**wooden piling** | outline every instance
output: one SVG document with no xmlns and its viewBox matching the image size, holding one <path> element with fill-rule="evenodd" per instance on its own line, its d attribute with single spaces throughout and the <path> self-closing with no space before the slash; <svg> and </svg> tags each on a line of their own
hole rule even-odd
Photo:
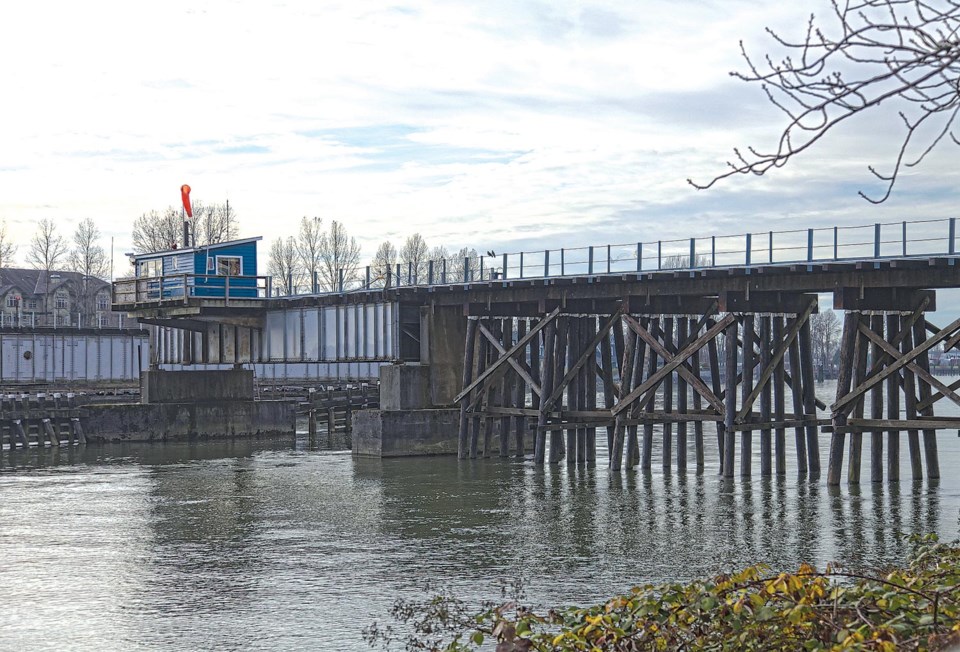
<svg viewBox="0 0 960 652">
<path fill-rule="evenodd" d="M 710 370 L 712 392 L 719 397 L 722 391 L 723 380 L 721 379 L 717 338 L 714 338 L 708 341 L 708 359 Z M 725 424 L 724 419 L 720 419 L 715 422 L 715 427 L 717 436 L 719 467 L 720 474 L 723 474 L 723 468 L 725 457 L 724 451 L 725 439 Z M 716 325 L 714 320 L 708 319 L 706 325 L 708 329 Z"/>
<path fill-rule="evenodd" d="M 52 424 L 50 418 L 45 418 L 41 420 L 40 428 L 38 431 L 38 440 L 44 433 L 53 447 L 60 447 L 60 441 L 55 432 Z"/>
<path fill-rule="evenodd" d="M 631 366 L 632 373 L 631 388 L 639 386 L 642 381 L 642 376 L 647 346 L 645 341 L 639 338 L 634 334 L 630 334 L 635 338 L 635 347 L 634 360 Z M 640 453 L 638 439 L 638 427 L 635 423 L 627 426 L 626 464 L 629 469 L 635 466 L 640 462 Z M 635 404 L 628 410 L 632 419 L 639 415 L 639 405 Z M 649 325 L 647 318 L 641 318 L 640 322 L 646 329 Z"/>
<path fill-rule="evenodd" d="M 939 479 L 940 475 L 936 435 L 936 430 L 926 428 L 923 432 L 923 443 L 927 477 L 931 479 Z M 914 346 L 920 346 L 926 338 L 926 320 L 924 315 L 920 315 L 913 325 Z M 920 402 L 928 400 L 931 395 L 931 388 L 928 382 L 922 378 L 918 378 Z M 922 370 L 930 372 L 928 351 L 924 351 L 916 361 Z M 935 414 L 932 405 L 920 410 L 921 417 L 931 417 Z"/>
<path fill-rule="evenodd" d="M 515 456 L 521 458 L 525 456 L 525 436 L 527 423 L 526 416 L 520 415 L 514 417 Z M 522 409 L 526 407 L 526 386 L 524 382 L 518 378 L 514 386 L 514 407 Z M 526 335 L 527 329 L 527 324 L 526 320 L 521 318 L 517 320 L 517 334 L 518 342 Z M 520 360 L 525 362 L 527 357 L 526 346 L 520 355 Z M 536 368 L 531 366 L 531 372 Z"/>
<path fill-rule="evenodd" d="M 578 371 L 577 388 L 577 401 L 576 410 L 582 412 L 586 409 L 587 399 L 588 380 L 594 381 L 592 388 L 595 397 L 596 391 L 596 378 L 595 374 L 588 378 L 588 370 L 592 370 L 591 363 L 595 362 L 595 349 Z M 591 322 L 595 327 L 595 318 L 581 317 L 579 327 L 580 340 L 578 350 L 585 354 L 596 333 L 591 333 Z M 577 429 L 576 434 L 577 443 L 576 450 L 577 462 L 583 464 L 587 462 L 587 428 L 581 424 Z"/>
<path fill-rule="evenodd" d="M 645 471 L 651 470 L 652 462 L 652 447 L 653 443 L 654 423 L 652 421 L 645 421 L 643 425 L 643 441 L 641 461 L 641 469 Z M 658 359 L 656 354 L 651 352 L 647 360 L 647 379 L 656 374 L 658 363 Z M 655 411 L 655 401 L 650 401 L 643 408 L 644 412 L 651 414 Z M 651 318 L 648 323 L 651 329 L 656 330 L 659 326 L 659 320 L 656 318 Z"/>
<path fill-rule="evenodd" d="M 786 428 L 782 425 L 785 418 L 785 400 L 786 378 L 784 357 L 781 356 L 775 367 L 772 380 L 773 386 L 773 417 L 777 424 L 774 430 L 774 465 L 776 475 L 781 476 L 786 474 L 786 453 L 785 446 Z M 772 319 L 772 340 L 779 346 L 783 340 L 784 334 L 783 318 L 775 315 Z"/>
<path fill-rule="evenodd" d="M 488 458 L 492 455 L 491 445 L 498 420 L 491 416 L 486 416 L 483 420 L 483 457 Z M 490 383 L 484 397 L 482 410 L 486 411 L 486 407 L 500 407 L 500 402 L 502 377 L 498 382 Z M 494 348 L 487 339 L 484 340 L 487 366 L 492 365 L 496 356 Z M 502 337 L 501 331 L 500 320 L 491 320 L 489 332 L 498 340 Z"/>
<path fill-rule="evenodd" d="M 597 405 L 597 368 L 596 353 L 590 356 L 584 366 L 585 411 L 596 411 Z M 590 425 L 585 432 L 586 439 L 585 446 L 585 459 L 588 466 L 596 463 L 596 427 Z M 597 317 L 588 317 L 586 321 L 587 327 L 584 336 L 586 343 L 593 342 L 598 332 Z M 601 340 L 599 346 L 603 346 L 605 340 Z"/>
<path fill-rule="evenodd" d="M 851 433 L 850 441 L 848 471 L 848 484 L 859 484 L 861 477 L 861 465 L 863 433 L 859 431 Z M 866 373 L 869 343 L 865 338 L 858 334 L 855 342 L 854 353 L 855 360 L 854 367 L 853 386 L 859 386 L 865 379 Z M 855 418 L 863 418 L 865 407 L 865 397 L 860 397 L 853 411 Z M 864 323 L 863 317 L 858 314 L 857 318 L 858 326 Z"/>
<path fill-rule="evenodd" d="M 478 458 L 479 444 L 479 440 L 481 428 L 481 417 L 478 415 L 472 418 L 469 447 L 469 458 L 474 459 Z M 485 337 L 478 337 L 475 378 L 479 378 L 486 368 L 489 345 Z M 475 390 L 480 394 L 478 404 L 481 412 L 487 393 L 482 385 Z"/>
<path fill-rule="evenodd" d="M 802 375 L 801 371 L 800 352 L 798 338 L 794 338 L 788 348 L 788 357 L 790 369 L 790 382 L 792 403 L 795 419 L 800 420 L 804 414 L 804 405 L 801 379 Z M 795 427 L 795 439 L 798 473 L 803 474 L 808 473 L 808 461 L 806 447 L 805 430 L 803 426 L 799 425 Z M 800 316 L 788 320 L 788 325 L 792 326 Z"/>
<path fill-rule="evenodd" d="M 86 437 L 79 418 L 71 418 L 71 428 L 75 438 L 79 444 L 83 445 L 87 443 Z"/>
<path fill-rule="evenodd" d="M 887 431 L 887 471 L 888 481 L 893 482 L 899 481 L 900 475 L 899 443 L 900 435 L 899 429 L 892 428 Z M 886 380 L 887 420 L 899 419 L 900 412 L 899 403 L 900 386 L 898 373 L 892 373 Z M 891 343 L 899 332 L 899 314 L 889 312 L 886 316 L 886 340 Z"/>
<path fill-rule="evenodd" d="M 836 394 L 837 401 L 849 392 L 852 379 L 855 356 L 854 350 L 858 334 L 857 328 L 859 320 L 859 314 L 848 311 L 845 315 L 840 347 L 840 358 Z M 845 443 L 845 434 L 841 428 L 846 425 L 846 415 L 842 413 L 833 416 L 832 422 L 834 427 L 831 437 L 827 479 L 828 485 L 839 485 L 843 463 L 843 451 Z"/>
<path fill-rule="evenodd" d="M 685 472 L 687 468 L 687 421 L 679 421 L 677 425 L 677 443 L 676 460 L 678 472 Z M 688 390 L 687 383 L 681 374 L 677 376 L 677 410 L 679 414 L 686 415 L 688 408 Z M 677 318 L 677 336 L 678 350 L 685 346 L 688 336 L 688 320 L 684 318 Z"/>
<path fill-rule="evenodd" d="M 541 332 L 536 335 L 529 343 L 529 354 L 531 374 L 532 378 L 541 388 L 541 392 L 544 391 L 543 384 L 541 350 L 541 345 L 546 342 L 545 333 Z M 540 395 L 534 392 L 531 387 L 530 396 L 531 409 L 539 411 L 542 403 Z M 533 446 L 535 455 L 538 433 L 535 431 L 533 436 L 534 440 Z M 536 327 L 531 322 L 528 332 Z"/>
<path fill-rule="evenodd" d="M 694 422 L 694 446 L 695 452 L 696 470 L 699 475 L 704 472 L 704 437 L 703 422 L 699 420 Z M 691 356 L 690 361 L 693 373 L 695 377 L 702 380 L 700 363 L 701 359 L 701 350 L 697 349 Z M 690 318 L 688 332 L 690 339 L 695 339 L 701 335 L 697 326 L 698 320 Z M 702 410 L 702 397 L 698 391 L 694 390 L 692 393 L 693 397 L 693 410 L 698 413 Z"/>
<path fill-rule="evenodd" d="M 516 408 L 514 401 L 514 385 L 520 382 L 518 374 L 511 368 L 504 375 L 501 387 L 501 405 L 507 408 Z M 510 436 L 512 420 L 510 416 L 502 416 L 500 420 L 498 448 L 500 457 L 508 457 L 510 452 Z M 501 327 L 501 339 L 504 350 L 509 351 L 513 346 L 513 319 L 508 317 L 502 320 Z"/>
<path fill-rule="evenodd" d="M 612 329 L 612 333 L 614 346 L 614 361 L 617 366 L 617 377 L 622 379 L 623 373 L 622 365 L 625 346 L 625 336 L 622 321 Z M 625 397 L 625 394 L 620 395 Z"/>
<path fill-rule="evenodd" d="M 22 448 L 24 449 L 28 448 L 29 444 L 26 431 L 25 430 L 21 419 L 17 419 L 13 421 L 13 427 L 16 434 L 17 438 L 20 443 Z"/>
<path fill-rule="evenodd" d="M 912 369 L 908 366 L 903 369 L 904 412 L 906 420 L 916 420 L 918 415 L 916 389 L 916 378 Z M 922 479 L 923 475 L 919 433 L 919 429 L 908 429 L 908 447 L 911 469 L 911 474 L 914 481 Z M 913 349 L 912 325 L 908 327 L 905 323 L 901 322 L 902 334 L 901 351 L 904 355 Z"/>
<path fill-rule="evenodd" d="M 568 346 L 568 336 L 572 317 L 561 317 L 557 329 L 555 357 L 553 361 L 554 369 L 553 381 L 555 386 L 564 375 L 566 354 Z M 549 458 L 550 464 L 558 464 L 565 456 L 564 430 L 557 428 L 550 431 L 550 453 Z"/>
<path fill-rule="evenodd" d="M 602 374 L 602 380 L 604 395 L 604 405 L 606 410 L 611 410 L 615 405 L 613 370 L 613 355 L 612 351 L 614 335 L 612 331 L 622 330 L 622 321 L 618 319 L 609 333 L 600 342 Z M 606 425 L 606 434 L 608 463 L 612 453 L 613 445 L 614 425 Z"/>
<path fill-rule="evenodd" d="M 812 343 L 810 322 L 809 318 L 805 318 L 801 326 L 798 337 L 800 345 L 804 419 L 815 420 L 817 416 L 816 411 L 815 382 L 814 376 Z M 821 469 L 819 453 L 819 444 L 818 427 L 815 422 L 808 421 L 805 430 L 809 472 L 812 477 L 819 476 Z"/>
<path fill-rule="evenodd" d="M 626 338 L 620 366 L 620 396 L 621 400 L 632 391 L 632 383 L 633 377 L 632 368 L 635 357 L 635 348 L 638 337 L 631 331 Z M 625 422 L 629 416 L 629 410 L 624 410 L 616 415 L 613 443 L 609 465 L 610 470 L 620 471 L 623 461 L 625 430 Z"/>
<path fill-rule="evenodd" d="M 543 330 L 543 354 L 541 362 L 542 393 L 545 398 L 553 389 L 554 370 L 555 362 L 554 358 L 555 354 L 556 323 L 554 319 Z M 541 465 L 545 462 L 545 457 L 548 416 L 545 400 L 540 400 L 538 408 L 539 412 L 535 440 L 535 463 Z"/>
<path fill-rule="evenodd" d="M 871 482 L 883 482 L 883 443 L 882 430 L 878 429 L 871 431 Z M 871 388 L 871 419 L 880 420 L 883 416 L 883 385 L 880 381 Z M 879 335 L 883 336 L 883 317 L 879 315 L 872 315 L 870 328 Z M 876 366 L 878 361 L 882 359 L 884 354 L 880 346 L 874 342 L 871 346 L 871 358 Z M 877 368 L 877 374 L 883 369 L 881 364 Z"/>
<path fill-rule="evenodd" d="M 771 317 L 767 315 L 759 317 L 760 359 L 760 368 L 765 371 L 770 365 L 772 360 L 771 349 Z M 760 454 L 761 476 L 772 476 L 772 450 L 771 429 L 768 425 L 760 430 Z M 769 424 L 771 420 L 772 406 L 772 387 L 770 382 L 766 382 L 761 390 L 760 399 L 760 421 L 765 424 Z"/>
<path fill-rule="evenodd" d="M 753 345 L 755 317 L 753 314 L 745 314 L 743 318 L 742 346 L 741 401 L 745 405 L 754 388 L 754 374 L 755 358 Z M 752 430 L 742 430 L 741 435 L 741 447 L 740 476 L 749 477 L 752 473 Z M 752 421 L 752 415 L 748 414 L 746 418 Z"/>
<path fill-rule="evenodd" d="M 662 425 L 662 468 L 665 472 L 670 470 L 672 453 L 672 434 L 673 424 L 665 421 Z M 673 398 L 674 394 L 673 381 L 674 372 L 665 375 L 662 382 L 663 394 L 663 409 L 665 413 L 670 413 L 673 408 Z M 668 316 L 663 319 L 663 343 L 669 351 L 674 343 L 674 319 Z"/>
<path fill-rule="evenodd" d="M 567 330 L 567 343 L 564 372 L 569 372 L 575 365 L 580 353 L 579 318 L 571 317 L 569 321 L 569 326 Z M 577 461 L 577 425 L 571 422 L 566 430 L 565 449 L 565 456 L 568 465 L 575 465 Z M 576 410 L 577 402 L 579 373 L 571 379 L 566 388 L 566 401 L 567 409 L 571 411 Z M 563 377 L 563 373 L 558 369 L 557 377 Z"/>
<path fill-rule="evenodd" d="M 737 347 L 738 339 L 737 335 L 738 323 L 735 321 L 726 328 L 725 354 L 724 426 L 725 430 L 724 437 L 722 473 L 726 478 L 733 478 L 735 452 L 734 454 L 735 439 L 734 422 L 736 415 Z"/>
</svg>

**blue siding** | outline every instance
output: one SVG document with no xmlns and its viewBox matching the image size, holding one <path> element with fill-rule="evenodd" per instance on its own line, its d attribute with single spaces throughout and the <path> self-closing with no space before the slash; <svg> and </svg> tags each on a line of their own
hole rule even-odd
<svg viewBox="0 0 960 652">
<path fill-rule="evenodd" d="M 194 254 L 194 263 L 195 273 L 199 275 L 216 275 L 216 260 L 218 256 L 231 256 L 240 257 L 241 261 L 240 276 L 255 276 L 257 272 L 256 242 L 246 242 L 244 243 L 228 243 L 223 246 L 213 245 L 209 247 L 196 250 Z M 197 278 L 194 296 L 205 297 L 223 297 L 225 293 L 225 278 Z M 252 278 L 231 279 L 230 286 L 230 297 L 257 297 L 256 279 Z M 210 260 L 214 261 L 211 266 Z"/>
<path fill-rule="evenodd" d="M 192 250 L 159 252 L 155 254 L 144 254 L 134 258 L 137 263 L 153 260 L 160 260 L 162 275 L 175 277 L 180 274 L 192 274 L 199 278 L 188 278 L 188 284 L 192 286 L 191 296 L 221 298 L 225 296 L 226 276 L 218 276 L 216 262 L 218 256 L 240 257 L 239 277 L 255 277 L 257 273 L 257 240 L 222 243 Z M 159 279 L 149 283 L 148 292 L 151 298 L 183 296 L 183 278 L 171 278 L 164 281 L 162 291 Z M 252 298 L 257 296 L 257 282 L 255 278 L 230 278 L 230 296 L 238 298 L 246 297 Z M 139 264 L 136 269 L 139 276 Z"/>
</svg>

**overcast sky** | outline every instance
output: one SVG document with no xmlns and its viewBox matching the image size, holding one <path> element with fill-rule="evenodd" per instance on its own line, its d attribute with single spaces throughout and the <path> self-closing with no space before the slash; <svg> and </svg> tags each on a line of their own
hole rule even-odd
<svg viewBox="0 0 960 652">
<path fill-rule="evenodd" d="M 730 79 L 728 71 L 743 69 L 738 42 L 757 55 L 770 49 L 765 24 L 799 37 L 816 2 L 628 0 L 624 2 L 476 0 L 357 1 L 52 2 L 5 3 L 0 24 L 0 213 L 24 254 L 38 218 L 53 218 L 68 236 L 82 218 L 92 217 L 114 248 L 119 271 L 131 247 L 131 222 L 142 213 L 179 204 L 179 187 L 189 182 L 196 200 L 231 203 L 239 216 L 241 236 L 263 235 L 262 261 L 272 238 L 293 234 L 302 215 L 342 221 L 361 244 L 365 261 L 385 239 L 399 244 L 416 231 L 432 245 L 513 251 L 774 229 L 956 216 L 957 150 L 949 146 L 901 180 L 890 201 L 878 208 L 857 197 L 856 190 L 880 191 L 865 166 L 891 164 L 898 124 L 895 115 L 877 116 L 836 134 L 807 155 L 766 178 L 736 177 L 700 193 L 685 183 L 688 176 L 704 181 L 721 171 L 734 146 L 773 144 L 783 120 L 756 86 Z"/>
</svg>

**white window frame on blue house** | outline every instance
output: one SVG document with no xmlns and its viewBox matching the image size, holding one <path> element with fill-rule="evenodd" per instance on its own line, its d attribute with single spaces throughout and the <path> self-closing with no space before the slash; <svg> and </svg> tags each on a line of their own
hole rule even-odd
<svg viewBox="0 0 960 652">
<path fill-rule="evenodd" d="M 224 276 L 242 276 L 242 257 L 234 255 L 216 255 L 216 274 Z M 236 265 L 236 273 L 231 273 L 231 264 L 235 261 Z"/>
<path fill-rule="evenodd" d="M 150 259 L 139 261 L 138 277 L 143 278 L 152 278 L 162 276 L 162 261 L 158 259 Z"/>
</svg>

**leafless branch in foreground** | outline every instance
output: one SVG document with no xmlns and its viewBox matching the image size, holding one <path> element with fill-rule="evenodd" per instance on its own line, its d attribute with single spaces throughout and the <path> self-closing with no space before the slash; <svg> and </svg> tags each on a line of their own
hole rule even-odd
<svg viewBox="0 0 960 652">
<path fill-rule="evenodd" d="M 741 51 L 750 71 L 730 74 L 748 82 L 760 82 L 769 101 L 786 114 L 788 120 L 775 149 L 769 152 L 752 147 L 734 149 L 735 159 L 727 163 L 729 169 L 706 183 L 688 182 L 698 189 L 707 189 L 720 180 L 738 174 L 761 175 L 784 164 L 823 138 L 832 129 L 852 117 L 885 104 L 895 106 L 901 119 L 902 138 L 892 169 L 884 171 L 868 165 L 870 172 L 887 186 L 880 197 L 871 197 L 860 190 L 859 195 L 874 204 L 887 200 L 902 169 L 919 165 L 931 151 L 944 142 L 960 145 L 956 122 L 960 104 L 960 0 L 832 0 L 833 12 L 839 23 L 839 35 L 828 37 L 811 14 L 803 41 L 791 42 L 767 27 L 767 32 L 787 53 L 779 62 L 768 54 L 760 61 L 749 56 L 741 41 Z"/>
</svg>

